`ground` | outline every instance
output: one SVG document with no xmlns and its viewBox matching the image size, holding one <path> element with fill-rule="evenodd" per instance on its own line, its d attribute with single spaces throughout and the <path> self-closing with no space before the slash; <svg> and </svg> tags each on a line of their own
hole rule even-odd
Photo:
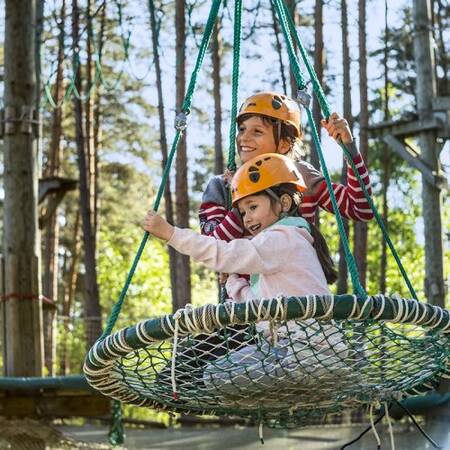
<svg viewBox="0 0 450 450">
<path fill-rule="evenodd" d="M 110 449 L 111 447 L 103 442 L 81 442 L 66 436 L 54 426 L 46 422 L 28 419 L 18 420 L 8 420 L 0 418 L 0 450 L 64 450 L 87 449 Z"/>
<path fill-rule="evenodd" d="M 365 426 L 361 425 L 332 425 L 334 426 L 311 427 L 295 430 L 264 430 L 264 447 L 260 444 L 257 428 L 231 427 L 207 427 L 197 428 L 191 427 L 159 429 L 149 428 L 130 428 L 126 430 L 127 437 L 123 449 L 136 450 L 170 450 L 174 449 L 191 450 L 302 450 L 338 450 L 345 444 L 357 436 Z M 0 449 L 25 450 L 112 449 L 107 443 L 108 427 L 91 425 L 77 426 L 47 424 L 43 422 L 30 420 L 0 420 Z M 425 450 L 433 448 L 413 426 L 396 424 L 394 430 L 395 446 L 396 450 Z M 448 423 L 438 422 L 427 426 L 427 431 L 444 450 L 450 450 L 450 428 Z M 364 438 L 346 449 L 351 450 L 374 450 L 377 442 L 370 431 Z M 388 430 L 384 427 L 376 427 L 382 440 L 382 450 L 391 449 Z"/>
</svg>

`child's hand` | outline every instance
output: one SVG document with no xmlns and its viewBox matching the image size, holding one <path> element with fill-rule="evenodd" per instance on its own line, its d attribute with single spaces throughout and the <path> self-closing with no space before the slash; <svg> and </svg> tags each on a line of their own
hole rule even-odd
<svg viewBox="0 0 450 450">
<path fill-rule="evenodd" d="M 226 283 L 227 280 L 229 275 L 226 273 L 219 273 L 219 282 L 221 285 Z"/>
<path fill-rule="evenodd" d="M 147 213 L 145 218 L 143 222 L 143 228 L 154 236 L 167 241 L 172 237 L 175 228 L 171 225 L 164 219 L 151 209 Z"/>
<path fill-rule="evenodd" d="M 353 137 L 346 119 L 341 117 L 338 113 L 334 112 L 330 116 L 328 120 L 321 120 L 322 125 L 328 132 L 331 137 L 339 143 L 341 142 L 344 144 L 349 144 L 353 142 Z"/>
<path fill-rule="evenodd" d="M 222 176 L 223 180 L 224 180 L 226 185 L 229 186 L 231 183 L 232 177 L 233 179 L 234 172 L 233 172 L 228 169 L 227 168 Z"/>
</svg>

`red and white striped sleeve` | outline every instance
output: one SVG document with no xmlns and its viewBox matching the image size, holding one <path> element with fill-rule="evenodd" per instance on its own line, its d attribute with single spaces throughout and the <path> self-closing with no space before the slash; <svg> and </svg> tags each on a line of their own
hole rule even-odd
<svg viewBox="0 0 450 450">
<path fill-rule="evenodd" d="M 201 203 L 199 214 L 201 232 L 203 235 L 212 236 L 219 240 L 229 241 L 242 237 L 244 231 L 237 216 L 233 210 L 227 211 L 225 207 L 212 203 Z"/>
<path fill-rule="evenodd" d="M 227 186 L 222 176 L 219 175 L 212 178 L 208 183 L 204 192 L 199 212 L 200 229 L 203 235 L 212 236 L 219 240 L 231 241 L 231 240 L 242 237 L 244 232 L 238 213 L 234 210 L 229 211 L 226 207 L 229 194 Z"/>
<path fill-rule="evenodd" d="M 335 183 L 332 184 L 340 213 L 345 218 L 357 221 L 370 221 L 373 217 L 373 213 L 367 201 L 351 166 L 347 165 L 347 185 Z M 317 207 L 321 207 L 326 210 L 333 213 L 333 208 L 328 190 L 324 179 L 318 186 L 313 195 L 304 195 L 301 207 L 301 215 L 310 222 L 314 222 L 315 214 Z M 371 188 L 370 181 L 367 169 L 360 153 L 357 153 L 352 159 L 365 186 L 371 196 Z"/>
</svg>

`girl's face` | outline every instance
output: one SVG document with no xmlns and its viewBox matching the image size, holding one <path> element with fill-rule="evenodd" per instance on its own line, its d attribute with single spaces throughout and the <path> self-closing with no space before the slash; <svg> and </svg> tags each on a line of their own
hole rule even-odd
<svg viewBox="0 0 450 450">
<path fill-rule="evenodd" d="M 254 236 L 279 220 L 279 218 L 282 208 L 280 203 L 273 204 L 268 196 L 263 194 L 251 195 L 242 199 L 238 203 L 238 208 L 243 220 L 244 227 Z"/>
<path fill-rule="evenodd" d="M 281 140 L 277 148 L 274 137 L 273 130 L 273 125 L 264 121 L 261 116 L 254 115 L 242 122 L 239 126 L 237 137 L 236 139 L 238 152 L 242 163 L 244 163 L 257 156 L 267 153 L 280 153 L 285 154 L 289 149 L 289 143 L 283 140 Z"/>
</svg>

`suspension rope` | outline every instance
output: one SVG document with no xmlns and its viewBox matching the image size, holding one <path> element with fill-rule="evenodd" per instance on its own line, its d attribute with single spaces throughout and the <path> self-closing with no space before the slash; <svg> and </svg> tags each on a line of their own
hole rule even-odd
<svg viewBox="0 0 450 450">
<path fill-rule="evenodd" d="M 234 21 L 233 59 L 232 84 L 232 95 L 231 116 L 229 138 L 229 143 L 228 162 L 227 167 L 229 171 L 234 172 L 236 169 L 235 152 L 236 154 L 236 121 L 238 97 L 239 83 L 240 48 L 241 42 L 241 28 L 242 6 L 242 0 L 235 0 Z"/>
<path fill-rule="evenodd" d="M 331 201 L 336 218 L 340 236 L 343 244 L 344 254 L 355 291 L 359 295 L 363 298 L 367 298 L 367 294 L 361 284 L 356 262 L 351 252 L 342 217 L 340 213 L 336 198 L 323 154 L 318 134 L 309 105 L 310 96 L 305 96 L 305 83 L 298 61 L 288 27 L 288 22 L 282 0 L 273 0 L 283 33 L 285 37 L 292 69 L 301 94 L 302 104 L 306 109 L 309 124 L 311 128 L 313 140 L 318 154 L 322 170 L 330 196 Z"/>
<path fill-rule="evenodd" d="M 415 291 L 397 252 L 389 236 L 385 225 L 363 181 L 347 147 L 343 143 L 339 143 L 342 149 L 348 163 L 352 168 L 366 199 L 370 206 L 377 222 L 388 245 L 407 286 L 409 291 L 413 298 L 417 300 L 417 296 Z M 323 115 L 327 121 L 330 115 L 330 107 L 309 57 L 298 35 L 294 21 L 285 3 L 280 2 L 284 12 L 284 17 L 288 23 L 290 32 L 290 36 L 293 36 L 311 80 L 313 86 L 313 90 L 315 94 Z M 323 166 L 321 161 L 321 166 Z"/>
<path fill-rule="evenodd" d="M 193 73 L 192 73 L 188 89 L 186 93 L 181 112 L 177 117 L 175 128 L 177 129 L 174 139 L 162 177 L 154 204 L 152 210 L 157 211 L 165 189 L 170 170 L 179 141 L 186 126 L 186 116 L 189 114 L 193 96 L 196 86 L 198 74 L 200 69 L 207 49 L 222 0 L 214 0 L 210 12 L 195 66 Z M 126 279 L 125 284 L 116 303 L 113 308 L 104 331 L 100 339 L 101 341 L 110 334 L 116 322 L 139 261 L 150 234 L 146 230 L 142 239 Z"/>
</svg>

